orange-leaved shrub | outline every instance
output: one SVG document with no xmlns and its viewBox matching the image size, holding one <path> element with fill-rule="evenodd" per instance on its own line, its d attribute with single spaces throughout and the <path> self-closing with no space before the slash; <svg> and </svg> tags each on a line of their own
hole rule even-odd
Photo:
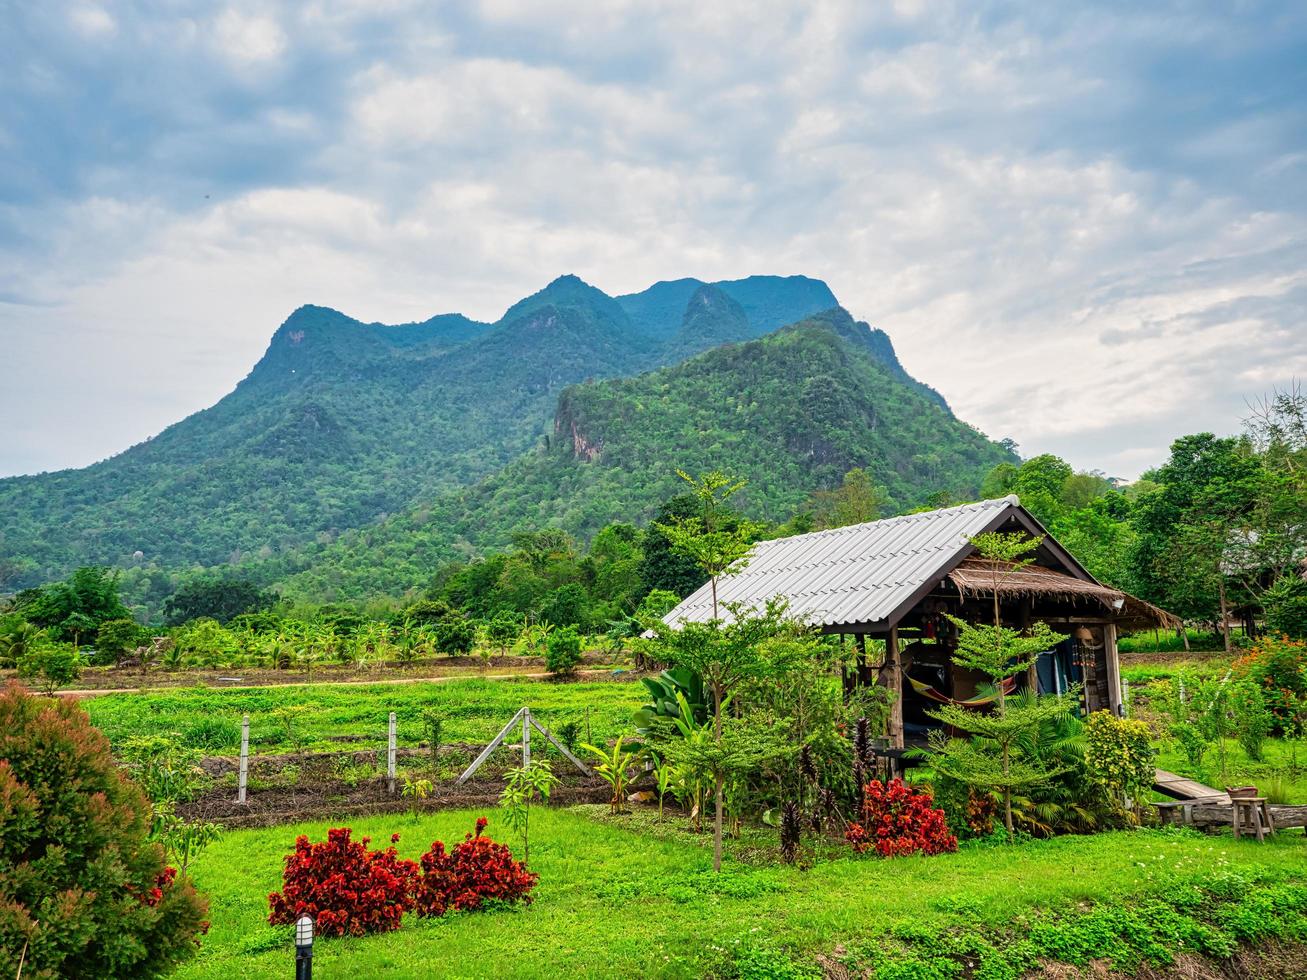
<svg viewBox="0 0 1307 980">
<path fill-rule="evenodd" d="M 112 761 L 109 743 L 74 701 L 34 696 L 13 681 L 0 694 L 0 976 L 17 976 L 21 960 L 23 978 L 75 976 L 128 978 L 160 976 L 193 955 L 205 928 L 206 904 L 186 879 L 166 864 L 162 848 L 148 839 L 152 811 L 145 796 Z"/>
<path fill-rule="evenodd" d="M 269 894 L 270 924 L 290 924 L 307 914 L 314 919 L 316 933 L 326 936 L 359 935 L 397 930 L 404 912 L 412 908 L 411 891 L 418 864 L 398 857 L 395 847 L 399 835 L 391 835 L 391 846 L 383 850 L 370 849 L 368 836 L 352 841 L 350 828 L 331 828 L 326 842 L 311 843 L 305 834 L 297 838 L 294 852 L 286 857 L 282 892 Z"/>
<path fill-rule="evenodd" d="M 917 853 L 933 855 L 957 850 L 957 837 L 948 830 L 943 809 L 935 808 L 932 794 L 909 787 L 899 778 L 894 778 L 886 785 L 874 779 L 864 788 L 864 800 L 859 821 L 851 823 L 846 832 L 846 839 L 858 854 L 874 848 L 883 857 L 902 856 Z"/>
<path fill-rule="evenodd" d="M 437 840 L 420 860 L 422 872 L 414 887 L 414 907 L 420 916 L 443 916 L 447 910 L 468 911 L 480 908 L 486 900 L 505 902 L 530 901 L 529 894 L 538 880 L 538 875 L 527 870 L 523 864 L 513 858 L 510 847 L 482 835 L 488 821 L 484 817 L 477 819 L 475 831 L 447 852 L 443 843 Z"/>
</svg>

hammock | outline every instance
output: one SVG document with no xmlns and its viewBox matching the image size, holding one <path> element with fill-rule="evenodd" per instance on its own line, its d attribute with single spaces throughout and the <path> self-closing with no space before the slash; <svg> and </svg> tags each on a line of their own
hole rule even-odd
<svg viewBox="0 0 1307 980">
<path fill-rule="evenodd" d="M 978 695 L 969 699 L 959 700 L 951 698 L 929 685 L 913 678 L 901 670 L 902 675 L 908 682 L 917 694 L 943 704 L 957 705 L 968 708 L 977 708 L 989 705 L 998 700 L 999 690 L 983 695 Z M 1001 686 L 1004 696 L 1011 694 L 1016 688 L 1016 677 L 1006 679 Z"/>
</svg>

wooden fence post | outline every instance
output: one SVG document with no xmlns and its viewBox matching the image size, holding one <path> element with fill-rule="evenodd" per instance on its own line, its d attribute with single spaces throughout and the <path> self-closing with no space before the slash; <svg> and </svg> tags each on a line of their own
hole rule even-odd
<svg viewBox="0 0 1307 980">
<path fill-rule="evenodd" d="M 249 747 L 249 715 L 244 713 L 242 722 L 238 782 L 238 804 L 245 804 L 247 800 L 248 761 Z"/>
<path fill-rule="evenodd" d="M 530 736 L 531 718 L 529 707 L 524 709 L 522 720 L 522 766 L 525 768 L 530 766 L 531 759 Z"/>
<path fill-rule="evenodd" d="M 388 718 L 387 772 L 387 779 L 388 791 L 392 796 L 396 790 L 396 713 L 391 711 Z"/>
</svg>

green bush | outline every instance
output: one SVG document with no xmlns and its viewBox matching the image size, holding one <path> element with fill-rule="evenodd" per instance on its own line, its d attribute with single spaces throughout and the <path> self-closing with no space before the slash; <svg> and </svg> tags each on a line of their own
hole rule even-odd
<svg viewBox="0 0 1307 980">
<path fill-rule="evenodd" d="M 1262 692 L 1265 704 L 1275 717 L 1274 727 L 1282 732 L 1292 729 L 1294 717 L 1303 699 L 1307 697 L 1307 642 L 1291 639 L 1281 636 L 1266 635 L 1259 638 L 1250 652 L 1234 663 L 1237 675 L 1257 685 Z"/>
<path fill-rule="evenodd" d="M 575 628 L 569 627 L 554 630 L 548 637 L 546 653 L 546 668 L 550 673 L 558 675 L 567 675 L 572 673 L 581 660 L 581 639 Z"/>
<path fill-rule="evenodd" d="M 114 663 L 133 651 L 146 640 L 146 631 L 131 618 L 119 618 L 104 622 L 100 625 L 96 638 L 96 651 L 100 661 L 106 663 Z"/>
<path fill-rule="evenodd" d="M 1263 595 L 1264 618 L 1267 629 L 1297 639 L 1307 639 L 1307 580 L 1294 575 L 1284 576 Z"/>
<path fill-rule="evenodd" d="M 1260 687 L 1251 681 L 1231 684 L 1230 704 L 1233 711 L 1237 735 L 1243 749 L 1250 759 L 1259 762 L 1263 760 L 1265 741 L 1274 727 L 1274 716 L 1267 707 Z"/>
<path fill-rule="evenodd" d="M 440 621 L 436 629 L 437 644 L 440 650 L 448 655 L 465 654 L 472 650 L 476 639 L 476 627 L 474 622 L 461 613 L 452 613 Z"/>
<path fill-rule="evenodd" d="M 194 954 L 208 908 L 187 880 L 165 865 L 162 848 L 147 841 L 152 810 L 141 792 L 114 763 L 108 742 L 74 702 L 33 697 L 14 682 L 0 694 L 0 896 L 0 975 L 16 976 L 22 959 L 24 977 L 153 977 L 163 974 Z"/>
<path fill-rule="evenodd" d="M 17 660 L 18 673 L 20 677 L 39 685 L 45 693 L 51 694 L 60 687 L 70 684 L 81 675 L 81 658 L 72 644 L 53 642 L 40 635 L 35 642 L 27 644 L 22 654 Z"/>
<path fill-rule="evenodd" d="M 1127 798 L 1136 806 L 1147 799 L 1155 777 L 1154 751 L 1151 744 L 1151 733 L 1148 725 L 1141 721 L 1120 718 L 1105 710 L 1091 713 L 1085 723 L 1087 740 L 1085 759 L 1092 783 L 1099 788 L 1114 806 L 1124 809 Z"/>
</svg>

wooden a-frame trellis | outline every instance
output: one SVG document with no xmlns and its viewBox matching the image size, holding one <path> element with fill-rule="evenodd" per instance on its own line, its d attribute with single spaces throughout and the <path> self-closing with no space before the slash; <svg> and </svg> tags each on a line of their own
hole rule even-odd
<svg viewBox="0 0 1307 980">
<path fill-rule="evenodd" d="M 553 745 L 586 776 L 594 775 L 589 768 L 532 717 L 529 707 L 522 707 L 458 778 L 456 783 L 461 784 L 471 777 L 496 748 L 500 746 L 520 721 L 522 733 L 522 766 L 528 766 L 531 760 L 530 738 L 533 727 Z"/>
</svg>

